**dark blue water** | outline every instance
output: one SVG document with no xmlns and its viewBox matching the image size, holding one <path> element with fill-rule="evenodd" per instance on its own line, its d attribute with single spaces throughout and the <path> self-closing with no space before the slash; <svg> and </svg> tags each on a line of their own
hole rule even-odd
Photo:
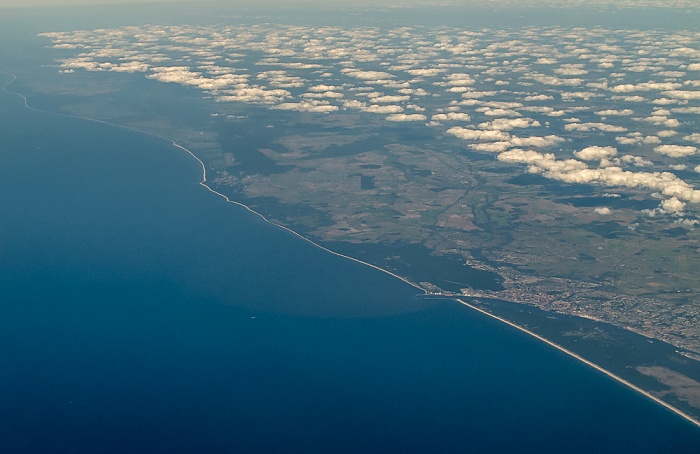
<svg viewBox="0 0 700 454">
<path fill-rule="evenodd" d="M 414 300 L 415 290 L 390 276 L 324 252 L 198 187 L 200 167 L 194 159 L 160 139 L 93 122 L 29 111 L 17 96 L 2 92 L 0 96 L 0 446 L 2 452 L 457 452 L 689 452 L 700 445 L 700 431 L 666 410 L 543 344 L 455 303 Z"/>
</svg>

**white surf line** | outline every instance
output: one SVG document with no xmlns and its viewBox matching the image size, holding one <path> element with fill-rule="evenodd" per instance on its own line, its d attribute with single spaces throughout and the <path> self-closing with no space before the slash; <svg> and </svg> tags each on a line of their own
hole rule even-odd
<svg viewBox="0 0 700 454">
<path fill-rule="evenodd" d="M 3 70 L 0 70 L 0 72 L 10 75 L 13 78 L 2 86 L 2 90 L 8 93 L 12 93 L 21 96 L 20 94 L 12 92 L 8 90 L 6 90 L 7 85 L 8 86 L 16 80 L 16 76 L 13 74 Z"/>
<path fill-rule="evenodd" d="M 258 216 L 264 221 L 272 225 L 288 232 L 299 238 L 324 251 L 331 254 L 372 268 L 385 273 L 410 285 L 426 294 L 428 293 L 426 290 L 414 283 L 390 271 L 377 266 L 354 257 L 349 256 L 329 249 L 321 245 L 293 230 L 285 226 L 269 220 L 262 214 L 256 211 L 244 204 L 230 199 L 225 195 L 213 189 L 207 184 L 206 171 L 205 165 L 196 155 L 186 148 L 172 140 L 161 136 L 157 136 L 170 141 L 172 145 L 183 150 L 189 154 L 201 164 L 203 176 L 199 184 L 204 187 L 209 191 L 223 198 L 226 202 L 234 204 L 239 206 Z"/>
<path fill-rule="evenodd" d="M 158 138 L 170 142 L 173 146 L 186 152 L 200 164 L 202 171 L 202 179 L 198 184 L 202 186 L 212 193 L 222 198 L 227 202 L 243 208 L 261 218 L 264 222 L 286 231 L 316 247 L 328 253 L 366 266 L 387 274 L 419 290 L 425 294 L 428 294 L 427 290 L 401 276 L 380 267 L 351 256 L 346 255 L 332 250 L 321 245 L 291 229 L 268 219 L 262 214 L 254 210 L 245 204 L 232 200 L 225 195 L 215 190 L 208 185 L 207 174 L 205 165 L 201 159 L 196 156 L 193 152 L 170 138 L 151 132 L 102 120 L 62 113 L 46 111 L 29 106 L 27 99 L 24 95 L 6 89 L 6 87 L 16 80 L 16 75 L 5 71 L 1 71 L 10 75 L 14 78 L 3 86 L 3 91 L 17 95 L 23 99 L 25 107 L 34 111 L 94 122 L 124 129 Z"/>
<path fill-rule="evenodd" d="M 543 337 L 526 328 L 469 303 L 457 297 L 456 301 L 463 305 L 506 324 L 531 336 L 572 357 L 602 373 L 657 403 L 691 423 L 700 428 L 700 422 L 693 417 L 655 396 L 617 375 L 588 360 L 574 352 L 554 342 Z"/>
</svg>

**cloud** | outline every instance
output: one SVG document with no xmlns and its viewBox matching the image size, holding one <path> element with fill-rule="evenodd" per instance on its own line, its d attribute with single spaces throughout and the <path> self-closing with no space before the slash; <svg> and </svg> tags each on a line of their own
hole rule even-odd
<svg viewBox="0 0 700 454">
<path fill-rule="evenodd" d="M 682 219 L 677 219 L 671 224 L 676 227 L 681 227 L 686 229 L 693 230 L 696 225 L 700 224 L 700 221 L 699 221 L 695 219 L 690 220 L 692 219 L 680 218 Z"/>
<path fill-rule="evenodd" d="M 385 79 L 390 79 L 395 78 L 395 76 L 386 72 L 378 71 L 365 71 L 357 69 L 351 68 L 346 68 L 341 70 L 341 72 L 351 77 L 362 80 L 367 81 L 377 81 Z"/>
<path fill-rule="evenodd" d="M 306 81 L 300 77 L 288 75 L 284 70 L 274 70 L 262 72 L 257 75 L 257 79 L 263 80 L 267 80 L 269 85 L 278 88 L 298 88 L 306 85 Z"/>
<path fill-rule="evenodd" d="M 505 117 L 509 116 L 518 117 L 523 115 L 514 110 L 510 109 L 496 108 L 494 109 L 487 107 L 483 108 L 475 109 L 487 116 L 500 117 Z"/>
<path fill-rule="evenodd" d="M 540 94 L 538 95 L 530 95 L 525 97 L 523 101 L 537 101 L 550 100 L 554 99 L 554 97 L 550 95 Z"/>
<path fill-rule="evenodd" d="M 700 100 L 700 91 L 690 91 L 674 90 L 664 92 L 664 95 L 669 96 L 672 98 L 684 100 Z"/>
<path fill-rule="evenodd" d="M 659 111 L 655 111 L 651 116 L 642 118 L 633 118 L 638 121 L 643 121 L 657 125 L 661 125 L 669 128 L 678 127 L 681 123 L 676 119 L 670 119 Z"/>
<path fill-rule="evenodd" d="M 654 163 L 639 156 L 627 155 L 621 156 L 621 161 L 627 163 L 631 164 L 638 167 L 643 167 L 652 166 Z"/>
<path fill-rule="evenodd" d="M 694 142 L 700 144 L 700 133 L 694 133 L 683 137 L 683 140 Z"/>
<path fill-rule="evenodd" d="M 269 90 L 258 86 L 250 86 L 245 85 L 229 90 L 225 90 L 222 95 L 217 96 L 216 100 L 220 102 L 239 102 L 250 103 L 271 104 L 275 104 L 286 98 L 291 96 L 290 92 L 286 90 L 280 89 Z"/>
<path fill-rule="evenodd" d="M 539 147 L 543 148 L 546 147 L 550 147 L 565 141 L 566 140 L 555 135 L 550 135 L 542 137 L 540 136 L 522 137 L 511 137 L 510 142 L 513 146 L 522 146 Z"/>
<path fill-rule="evenodd" d="M 627 171 L 615 166 L 593 169 L 589 168 L 585 163 L 573 159 L 559 160 L 551 153 L 543 154 L 530 150 L 511 150 L 501 153 L 498 157 L 499 161 L 528 164 L 529 173 L 538 173 L 548 178 L 568 183 L 591 184 L 616 187 L 645 188 L 656 191 L 670 199 L 675 198 L 681 201 L 700 203 L 700 191 L 670 172 L 637 172 Z M 670 201 L 669 208 L 676 202 Z"/>
<path fill-rule="evenodd" d="M 143 62 L 139 61 L 132 61 L 130 62 L 124 63 L 114 66 L 110 71 L 131 73 L 140 72 L 147 72 L 149 69 L 149 65 Z"/>
<path fill-rule="evenodd" d="M 700 114 L 700 107 L 686 107 L 680 108 L 676 107 L 676 108 L 671 109 L 674 113 L 689 114 Z"/>
<path fill-rule="evenodd" d="M 671 99 L 667 98 L 657 98 L 652 101 L 652 104 L 659 105 L 665 105 L 678 104 L 678 100 Z"/>
<path fill-rule="evenodd" d="M 597 115 L 602 116 L 626 116 L 634 114 L 634 111 L 630 109 L 617 110 L 611 109 L 606 109 L 608 110 L 604 110 L 593 112 Z"/>
<path fill-rule="evenodd" d="M 467 113 L 457 112 L 450 112 L 448 113 L 438 114 L 432 115 L 431 120 L 434 121 L 470 121 L 471 117 Z"/>
<path fill-rule="evenodd" d="M 627 102 L 646 102 L 647 100 L 648 99 L 638 95 L 634 95 L 632 96 L 611 96 L 611 99 L 616 100 L 621 100 Z"/>
<path fill-rule="evenodd" d="M 624 132 L 628 130 L 622 126 L 608 125 L 610 124 L 589 122 L 590 123 L 571 123 L 564 126 L 565 130 L 570 131 L 578 131 L 589 132 L 587 131 L 597 130 L 609 132 Z"/>
<path fill-rule="evenodd" d="M 519 110 L 531 112 L 536 112 L 546 114 L 550 114 L 550 115 L 556 111 L 551 107 L 547 106 L 526 106 L 519 109 Z M 559 111 L 563 113 L 565 112 L 563 111 Z"/>
<path fill-rule="evenodd" d="M 658 76 L 660 76 L 670 78 L 679 78 L 683 77 L 688 73 L 681 71 L 661 71 L 653 75 Z"/>
<path fill-rule="evenodd" d="M 509 133 L 496 130 L 483 130 L 469 129 L 461 127 L 452 127 L 445 132 L 465 140 L 475 140 L 498 141 L 506 141 L 511 138 Z"/>
<path fill-rule="evenodd" d="M 78 44 L 59 43 L 52 46 L 52 48 L 59 49 L 75 49 L 84 47 Z"/>
<path fill-rule="evenodd" d="M 424 121 L 428 118 L 422 114 L 393 114 L 387 116 L 385 120 L 396 122 Z"/>
<path fill-rule="evenodd" d="M 369 113 L 388 114 L 398 113 L 403 112 L 404 108 L 400 106 L 396 105 L 381 105 L 373 104 L 369 105 L 360 101 L 356 100 L 347 100 L 343 102 L 343 107 L 347 109 L 354 109 Z"/>
<path fill-rule="evenodd" d="M 638 91 L 663 91 L 674 90 L 682 86 L 680 83 L 672 82 L 653 82 L 649 82 L 634 84 L 621 84 L 609 88 L 610 91 L 618 93 L 628 93 Z"/>
<path fill-rule="evenodd" d="M 686 203 L 683 202 L 674 196 L 669 199 L 663 200 L 660 205 L 662 210 L 668 213 L 682 213 L 686 207 Z"/>
<path fill-rule="evenodd" d="M 371 113 L 387 114 L 391 114 L 403 112 L 403 107 L 396 105 L 381 105 L 373 104 L 362 108 L 360 110 Z"/>
<path fill-rule="evenodd" d="M 509 101 L 486 101 L 482 103 L 487 107 L 493 108 L 514 109 L 518 108 L 523 107 L 523 104 L 519 102 Z"/>
<path fill-rule="evenodd" d="M 429 94 L 425 89 L 421 88 L 402 88 L 397 90 L 398 93 L 405 94 L 422 97 L 423 96 L 428 96 Z"/>
<path fill-rule="evenodd" d="M 303 93 L 301 96 L 305 98 L 313 98 L 320 99 L 325 98 L 338 99 L 343 98 L 343 94 L 338 92 L 330 91 L 324 92 L 311 92 Z"/>
<path fill-rule="evenodd" d="M 445 69 L 433 68 L 426 69 L 410 69 L 406 70 L 407 73 L 416 76 L 420 76 L 429 77 L 436 76 L 441 73 L 445 71 Z"/>
<path fill-rule="evenodd" d="M 661 145 L 654 148 L 655 152 L 671 157 L 683 157 L 692 155 L 696 154 L 698 149 L 693 146 L 667 145 Z"/>
<path fill-rule="evenodd" d="M 608 146 L 604 147 L 598 146 L 590 146 L 578 151 L 576 151 L 573 153 L 577 158 L 588 161 L 595 160 L 600 160 L 613 157 L 617 155 L 617 150 L 613 147 Z"/>
<path fill-rule="evenodd" d="M 334 86 L 330 85 L 321 84 L 313 86 L 307 88 L 307 91 L 312 92 L 322 92 L 335 91 L 340 90 L 341 87 Z"/>
<path fill-rule="evenodd" d="M 670 137 L 674 136 L 678 134 L 677 131 L 671 130 L 664 130 L 657 132 L 657 136 L 667 138 L 665 137 Z"/>
<path fill-rule="evenodd" d="M 498 161 L 529 164 L 531 173 L 551 172 L 562 173 L 580 170 L 588 169 L 587 165 L 580 161 L 572 159 L 561 160 L 557 160 L 554 154 L 549 153 L 545 154 L 530 150 L 515 149 L 501 153 L 498 157 Z"/>
<path fill-rule="evenodd" d="M 528 118 L 520 118 L 512 119 L 504 118 L 500 118 L 492 121 L 479 124 L 479 128 L 484 129 L 509 130 L 516 128 L 538 127 L 542 125 L 538 121 Z"/>
<path fill-rule="evenodd" d="M 493 96 L 497 94 L 497 91 L 482 91 L 470 90 L 461 94 L 461 97 L 467 99 L 477 99 L 485 97 L 489 97 Z"/>
<path fill-rule="evenodd" d="M 502 152 L 508 149 L 508 148 L 512 148 L 512 144 L 510 142 L 503 141 L 491 142 L 471 144 L 468 147 L 476 151 L 489 152 Z"/>
<path fill-rule="evenodd" d="M 273 109 L 282 110 L 291 110 L 304 112 L 327 113 L 337 111 L 338 107 L 333 105 L 313 102 L 298 102 L 294 103 L 284 103 L 274 106 Z"/>
<path fill-rule="evenodd" d="M 410 96 L 404 95 L 387 95 L 385 96 L 381 96 L 371 97 L 370 100 L 371 102 L 380 103 L 394 103 L 406 101 L 410 99 Z"/>
<path fill-rule="evenodd" d="M 563 100 L 568 101 L 575 99 L 591 100 L 591 98 L 603 96 L 597 93 L 591 92 L 561 92 L 560 94 Z"/>
<path fill-rule="evenodd" d="M 168 83 L 179 83 L 185 85 L 196 85 L 198 81 L 203 81 L 204 79 L 201 73 L 190 71 L 190 68 L 186 66 L 174 66 L 172 67 L 158 67 L 152 68 L 153 74 L 147 75 L 146 78 Z"/>
<path fill-rule="evenodd" d="M 447 80 L 441 83 L 442 85 L 449 86 L 466 86 L 474 84 L 475 80 L 468 74 L 464 73 L 454 73 L 448 75 L 445 79 Z"/>
<path fill-rule="evenodd" d="M 615 138 L 618 143 L 624 145 L 652 144 L 657 144 L 662 143 L 658 136 L 642 136 L 641 133 L 636 133 L 630 135 L 626 137 L 617 137 Z"/>
<path fill-rule="evenodd" d="M 605 215 L 611 214 L 611 210 L 607 207 L 596 207 L 594 210 L 594 212 L 598 214 Z"/>
<path fill-rule="evenodd" d="M 528 74 L 529 78 L 544 85 L 555 86 L 578 86 L 583 84 L 584 80 L 580 78 L 563 79 L 553 76 L 534 73 L 536 74 Z"/>
<path fill-rule="evenodd" d="M 577 65 L 572 65 L 572 66 L 557 68 L 552 71 L 557 74 L 567 76 L 575 76 L 588 74 L 588 71 L 582 68 Z"/>
</svg>

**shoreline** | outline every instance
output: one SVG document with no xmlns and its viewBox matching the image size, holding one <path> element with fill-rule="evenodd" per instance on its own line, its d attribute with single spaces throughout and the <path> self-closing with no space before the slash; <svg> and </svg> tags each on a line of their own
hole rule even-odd
<svg viewBox="0 0 700 454">
<path fill-rule="evenodd" d="M 117 124 L 106 121 L 57 112 L 52 112 L 34 108 L 29 106 L 27 98 L 21 94 L 6 89 L 12 83 L 17 79 L 15 75 L 6 71 L 1 71 L 14 77 L 2 87 L 3 91 L 14 94 L 22 98 L 25 107 L 31 110 L 38 112 L 89 121 L 148 135 L 154 137 L 167 141 L 173 146 L 187 153 L 200 164 L 202 171 L 202 179 L 197 183 L 201 186 L 205 188 L 210 192 L 222 198 L 227 202 L 238 206 L 257 216 L 267 223 L 278 228 L 282 229 L 322 250 L 339 257 L 376 269 L 402 281 L 426 294 L 428 293 L 425 289 L 403 277 L 372 264 L 350 256 L 336 252 L 323 246 L 287 227 L 269 220 L 262 214 L 256 211 L 244 204 L 230 199 L 225 195 L 211 188 L 208 184 L 206 167 L 202 160 L 197 157 L 194 153 L 174 140 L 159 134 L 127 126 Z"/>
<path fill-rule="evenodd" d="M 10 75 L 13 78 L 2 86 L 2 91 L 19 96 L 23 101 L 26 108 L 33 111 L 93 122 L 151 136 L 166 141 L 172 146 L 186 152 L 199 163 L 202 171 L 202 176 L 198 184 L 227 202 L 238 206 L 257 216 L 265 222 L 283 230 L 330 254 L 364 265 L 389 275 L 421 291 L 425 297 L 430 294 L 427 290 L 401 276 L 380 267 L 351 256 L 336 252 L 323 246 L 287 227 L 269 220 L 262 214 L 242 203 L 230 199 L 225 195 L 211 188 L 208 184 L 206 167 L 202 160 L 191 151 L 174 140 L 159 134 L 135 128 L 106 121 L 57 112 L 53 112 L 35 108 L 30 106 L 26 97 L 19 93 L 8 90 L 7 87 L 17 80 L 17 76 L 1 69 L 0 72 Z M 526 328 L 465 301 L 460 298 L 467 298 L 463 295 L 454 295 L 449 298 L 470 309 L 479 312 L 531 336 L 540 341 L 568 355 L 660 405 L 694 425 L 700 429 L 700 421 L 621 377 L 568 349 Z"/>
<path fill-rule="evenodd" d="M 679 416 L 685 419 L 689 422 L 700 428 L 700 422 L 691 416 L 621 377 L 572 351 L 530 330 L 524 327 L 478 307 L 461 299 L 461 297 L 455 297 L 454 300 L 463 305 L 473 310 L 481 313 L 510 326 L 568 355 L 600 372 L 632 390 L 637 392 Z"/>
</svg>

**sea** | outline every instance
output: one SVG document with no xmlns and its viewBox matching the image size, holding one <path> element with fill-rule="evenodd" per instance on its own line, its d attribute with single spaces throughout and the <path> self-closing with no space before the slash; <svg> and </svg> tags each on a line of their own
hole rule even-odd
<svg viewBox="0 0 700 454">
<path fill-rule="evenodd" d="M 452 301 L 416 299 L 417 289 L 383 272 L 331 254 L 201 187 L 201 163 L 165 139 L 107 124 L 29 109 L 18 94 L 0 91 L 0 453 L 245 452 L 616 452 L 698 452 L 700 429 L 657 404 L 561 352 L 513 328 Z M 0 72 L 0 87 L 12 79 Z"/>
</svg>

